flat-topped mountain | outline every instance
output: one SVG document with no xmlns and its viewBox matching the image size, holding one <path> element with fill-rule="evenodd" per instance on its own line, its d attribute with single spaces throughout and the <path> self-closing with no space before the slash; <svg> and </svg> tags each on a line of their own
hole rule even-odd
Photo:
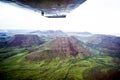
<svg viewBox="0 0 120 80">
<path fill-rule="evenodd" d="M 22 34 L 18 34 L 12 37 L 12 38 L 7 41 L 7 45 L 10 46 L 16 47 L 14 46 L 21 47 L 25 47 L 29 46 L 42 44 L 44 42 L 36 35 L 32 35 L 24 34 L 26 35 Z"/>
</svg>

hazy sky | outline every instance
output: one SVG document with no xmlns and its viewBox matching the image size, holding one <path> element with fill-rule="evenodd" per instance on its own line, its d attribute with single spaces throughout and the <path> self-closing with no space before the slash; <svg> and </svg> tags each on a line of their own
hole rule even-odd
<svg viewBox="0 0 120 80">
<path fill-rule="evenodd" d="M 68 14 L 67 18 L 61 18 L 53 19 L 42 17 L 40 13 L 36 12 L 33 11 L 25 8 L 21 8 L 15 5 L 11 4 L 4 3 L 0 2 L 0 29 L 31 29 L 38 30 L 36 29 L 43 30 L 55 30 L 72 31 L 86 31 L 96 33 L 103 33 L 112 34 L 112 33 L 116 34 L 120 34 L 120 0 L 87 0 L 86 2 L 81 5 L 81 6 L 74 10 L 69 14 Z"/>
</svg>

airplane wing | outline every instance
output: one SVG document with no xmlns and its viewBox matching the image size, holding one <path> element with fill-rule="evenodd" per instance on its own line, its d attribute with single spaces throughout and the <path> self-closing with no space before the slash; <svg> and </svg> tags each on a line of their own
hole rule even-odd
<svg viewBox="0 0 120 80">
<path fill-rule="evenodd" d="M 48 18 L 65 18 L 67 13 L 71 12 L 73 10 L 86 1 L 87 0 L 0 0 L 1 1 L 8 2 L 9 3 L 10 2 L 15 3 L 21 6 L 35 10 L 36 10 L 40 11 L 42 16 L 46 16 Z"/>
</svg>

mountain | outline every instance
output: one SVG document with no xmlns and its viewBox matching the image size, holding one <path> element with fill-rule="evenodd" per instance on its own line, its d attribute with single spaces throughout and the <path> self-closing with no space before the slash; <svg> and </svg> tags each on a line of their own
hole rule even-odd
<svg viewBox="0 0 120 80">
<path fill-rule="evenodd" d="M 86 42 L 86 43 L 88 46 L 101 51 L 102 52 L 112 54 L 110 55 L 116 54 L 120 54 L 120 37 L 113 36 L 109 35 L 95 35 L 90 37 L 86 39 L 88 39 Z"/>
<path fill-rule="evenodd" d="M 38 45 L 43 43 L 42 39 L 41 41 L 40 38 L 36 35 L 28 35 L 18 34 L 16 35 L 9 40 L 8 43 L 9 46 L 15 46 L 13 47 L 17 46 L 20 47 L 18 46 L 23 47 L 35 45 Z"/>
<path fill-rule="evenodd" d="M 37 35 L 33 35 L 23 34 L 17 34 L 15 35 L 9 39 L 6 43 L 8 43 L 6 45 L 10 47 L 26 47 L 34 45 L 39 45 L 43 43 L 44 41 L 40 39 Z"/>
<path fill-rule="evenodd" d="M 32 34 L 37 35 L 42 38 L 46 41 L 49 41 L 55 39 L 57 37 L 61 37 L 66 36 L 68 35 L 64 32 L 60 30 L 50 30 L 42 31 L 38 30 L 36 31 L 32 31 L 28 34 Z"/>
<path fill-rule="evenodd" d="M 43 50 L 41 51 L 37 51 L 30 54 L 26 57 L 27 59 L 34 60 L 39 60 L 48 59 L 52 59 L 58 57 L 62 59 L 72 56 L 74 57 L 78 56 L 85 57 L 91 56 L 93 54 L 88 47 L 84 45 L 85 44 L 79 41 L 73 37 L 57 37 L 57 38 L 51 41 L 47 44 L 43 46 Z"/>
<path fill-rule="evenodd" d="M 0 32 L 0 42 L 4 42 L 8 40 L 10 37 L 11 36 L 9 36 L 4 32 Z"/>
<path fill-rule="evenodd" d="M 68 35 L 66 33 L 60 30 L 48 30 L 44 31 L 36 30 L 38 31 L 33 31 L 29 33 L 32 34 L 36 34 L 40 36 L 42 35 L 47 36 L 63 36 Z"/>
<path fill-rule="evenodd" d="M 87 37 L 93 35 L 92 33 L 88 32 L 67 32 L 68 35 L 72 36 L 76 36 Z"/>
<path fill-rule="evenodd" d="M 0 48 L 6 46 L 7 44 L 7 40 L 9 40 L 10 36 L 7 35 L 7 33 L 0 30 Z"/>
<path fill-rule="evenodd" d="M 14 30 L 10 29 L 4 30 L 0 29 L 0 33 L 3 33 L 7 35 L 8 36 L 13 36 L 17 34 L 27 34 L 32 31 L 30 30 L 21 30 L 23 29 L 19 30 Z"/>
</svg>

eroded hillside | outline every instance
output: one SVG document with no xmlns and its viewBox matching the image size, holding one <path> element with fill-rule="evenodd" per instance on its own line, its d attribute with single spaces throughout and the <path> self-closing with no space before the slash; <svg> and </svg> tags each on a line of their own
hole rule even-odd
<svg viewBox="0 0 120 80">
<path fill-rule="evenodd" d="M 76 57 L 78 56 L 83 57 L 87 57 L 92 55 L 95 54 L 91 51 L 90 50 L 87 46 L 83 45 L 85 44 L 77 40 L 73 37 L 57 37 L 57 38 L 51 41 L 47 44 L 43 46 L 43 50 L 41 51 L 37 51 L 33 52 L 26 57 L 28 59 L 33 60 L 37 60 L 50 59 L 58 57 L 62 59 L 67 58 L 71 56 Z"/>
</svg>

